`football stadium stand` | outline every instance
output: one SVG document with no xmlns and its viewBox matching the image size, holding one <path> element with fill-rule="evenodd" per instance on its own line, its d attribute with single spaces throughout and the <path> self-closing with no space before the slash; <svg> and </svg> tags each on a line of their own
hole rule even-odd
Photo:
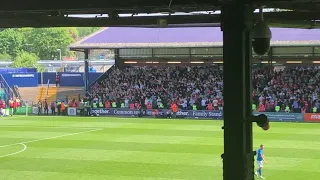
<svg viewBox="0 0 320 180">
<path fill-rule="evenodd" d="M 137 102 L 145 106 L 150 102 L 155 109 L 161 102 L 167 107 L 173 102 L 177 102 L 182 109 L 190 109 L 194 104 L 199 109 L 206 109 L 209 102 L 212 103 L 216 110 L 222 109 L 223 105 L 223 81 L 222 70 L 214 66 L 171 66 L 167 67 L 128 67 L 121 70 L 117 69 L 112 70 L 107 77 L 101 81 L 94 84 L 91 88 L 91 98 L 101 99 L 103 102 L 107 101 L 116 101 L 118 106 L 123 102 L 127 108 L 131 102 L 135 103 Z M 280 111 L 285 111 L 288 106 L 292 112 L 300 112 L 302 111 L 311 112 L 314 106 L 319 110 L 319 83 L 320 69 L 317 67 L 288 67 L 281 70 L 270 73 L 268 68 L 256 68 L 253 72 L 253 92 L 252 96 L 254 104 L 257 106 L 256 110 L 261 111 L 276 111 L 276 106 L 280 107 Z"/>
</svg>

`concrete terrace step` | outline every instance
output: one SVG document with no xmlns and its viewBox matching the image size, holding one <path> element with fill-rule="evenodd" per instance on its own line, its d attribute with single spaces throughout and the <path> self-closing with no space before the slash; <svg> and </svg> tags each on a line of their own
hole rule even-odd
<svg viewBox="0 0 320 180">
<path fill-rule="evenodd" d="M 57 94 L 57 90 L 58 88 L 54 86 L 50 87 L 49 85 L 48 92 L 47 96 L 46 97 L 46 92 L 47 86 L 42 86 L 40 87 L 39 88 L 39 92 L 37 97 L 37 101 L 35 102 L 38 102 L 40 100 L 44 101 L 42 100 L 48 99 L 46 100 L 50 102 L 52 101 L 56 101 Z"/>
<path fill-rule="evenodd" d="M 33 102 L 34 103 L 36 102 L 39 90 L 39 88 L 37 87 L 19 87 L 19 92 L 23 100 L 28 102 L 29 104 Z"/>
<path fill-rule="evenodd" d="M 77 101 L 78 99 L 79 93 L 81 98 L 84 97 L 85 93 L 84 87 L 59 87 L 57 91 L 57 99 L 60 100 L 66 100 L 67 95 L 69 99 L 71 98 L 73 99 L 74 97 Z"/>
</svg>

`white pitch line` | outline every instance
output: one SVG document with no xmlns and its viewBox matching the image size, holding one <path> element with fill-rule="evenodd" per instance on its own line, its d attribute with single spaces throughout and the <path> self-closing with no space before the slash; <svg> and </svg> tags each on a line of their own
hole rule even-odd
<svg viewBox="0 0 320 180">
<path fill-rule="evenodd" d="M 24 143 L 20 143 L 20 146 L 21 144 L 24 148 L 21 150 L 17 152 L 5 155 L 1 156 L 0 157 L 1 158 L 2 158 L 14 155 L 24 152 L 27 148 L 27 147 Z"/>
<path fill-rule="evenodd" d="M 82 129 L 86 130 L 84 129 L 89 129 L 94 130 L 92 129 L 97 129 L 97 127 L 83 127 L 67 126 L 62 126 L 64 127 L 60 126 L 62 127 L 58 126 L 36 126 L 28 125 L 24 126 L 20 125 L 0 125 L 0 128 L 11 128 L 9 127 L 16 128 L 14 127 L 19 128 L 44 128 L 55 129 L 53 128 L 60 129 Z"/>
<path fill-rule="evenodd" d="M 7 147 L 15 145 L 24 144 L 35 142 L 46 140 L 59 138 L 64 137 L 76 135 L 81 134 L 92 132 L 103 130 L 103 128 L 99 128 L 101 129 L 96 129 L 85 131 L 74 133 L 73 133 L 62 135 L 51 137 L 39 139 L 33 140 L 22 142 L 16 143 L 5 145 L 0 146 L 0 148 Z"/>
</svg>

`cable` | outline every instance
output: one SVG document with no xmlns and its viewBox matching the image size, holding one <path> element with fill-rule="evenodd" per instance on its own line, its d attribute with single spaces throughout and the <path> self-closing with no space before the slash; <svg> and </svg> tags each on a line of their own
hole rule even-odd
<svg viewBox="0 0 320 180">
<path fill-rule="evenodd" d="M 170 0 L 168 7 L 171 12 L 171 5 L 173 0 Z"/>
<path fill-rule="evenodd" d="M 263 6 L 260 6 L 259 9 L 260 20 L 263 21 L 264 20 L 263 13 Z"/>
</svg>

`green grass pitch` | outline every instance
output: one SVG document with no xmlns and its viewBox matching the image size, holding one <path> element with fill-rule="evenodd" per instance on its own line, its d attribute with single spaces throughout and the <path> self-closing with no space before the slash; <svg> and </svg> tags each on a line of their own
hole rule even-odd
<svg viewBox="0 0 320 180">
<path fill-rule="evenodd" d="M 219 157 L 223 151 L 223 140 L 222 121 L 140 119 L 132 118 L 95 117 L 84 118 L 74 117 L 29 117 L 17 116 L 15 117 L 0 118 L 0 180 L 222 180 L 222 161 Z M 320 179 L 320 124 L 286 123 L 272 123 L 269 131 L 262 131 L 259 127 L 254 127 L 254 145 L 256 149 L 262 142 L 265 146 L 265 155 L 268 162 L 263 172 L 266 179 L 275 180 L 315 180 Z"/>
</svg>

